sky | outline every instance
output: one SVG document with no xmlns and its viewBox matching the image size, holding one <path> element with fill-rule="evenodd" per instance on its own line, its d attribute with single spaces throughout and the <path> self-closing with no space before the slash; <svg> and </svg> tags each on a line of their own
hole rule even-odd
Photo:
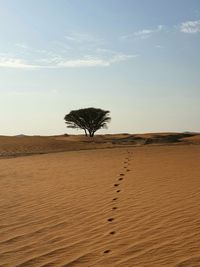
<svg viewBox="0 0 200 267">
<path fill-rule="evenodd" d="M 49 135 L 69 133 L 80 134 L 82 131 L 67 129 L 63 117 L 72 110 L 89 107 L 103 108 L 110 111 L 112 119 L 107 130 L 102 130 L 98 133 L 128 133 L 192 131 L 200 132 L 200 0 L 194 0 L 49 0 L 0 0 L 0 135 L 15 135 L 19 134 L 36 135 Z"/>
</svg>

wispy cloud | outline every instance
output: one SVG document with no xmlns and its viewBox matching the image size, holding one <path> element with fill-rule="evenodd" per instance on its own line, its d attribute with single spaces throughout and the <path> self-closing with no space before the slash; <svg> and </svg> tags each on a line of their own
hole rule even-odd
<svg viewBox="0 0 200 267">
<path fill-rule="evenodd" d="M 110 56 L 102 56 L 88 55 L 81 58 L 75 59 L 64 59 L 57 62 L 53 67 L 58 68 L 69 67 L 67 68 L 86 67 L 108 67 L 115 63 L 119 63 L 125 61 L 138 57 L 140 55 L 134 55 L 119 53 L 115 53 L 114 55 Z"/>
<path fill-rule="evenodd" d="M 26 50 L 30 50 L 31 48 L 31 47 L 24 43 L 18 43 L 16 44 L 15 45 L 15 46 L 21 49 Z"/>
<path fill-rule="evenodd" d="M 139 37 L 141 37 L 143 39 L 149 38 L 154 32 L 154 30 L 144 29 L 145 30 L 141 30 L 134 33 L 134 36 Z"/>
<path fill-rule="evenodd" d="M 162 45 L 157 45 L 156 44 L 155 48 L 161 49 L 165 47 Z"/>
<path fill-rule="evenodd" d="M 18 58 L 4 57 L 2 58 L 0 58 L 0 67 L 3 68 L 7 68 L 24 69 L 30 69 L 37 68 L 37 66 L 35 65 L 30 64 L 26 63 L 23 59 Z"/>
<path fill-rule="evenodd" d="M 65 35 L 65 39 L 68 41 L 72 43 L 83 44 L 83 43 L 98 44 L 103 43 L 103 39 L 101 39 L 90 34 L 86 33 L 73 33 Z"/>
<path fill-rule="evenodd" d="M 180 31 L 184 33 L 195 34 L 199 32 L 200 32 L 200 20 L 197 20 L 193 21 L 188 21 L 181 23 L 180 30 Z"/>
<path fill-rule="evenodd" d="M 96 67 L 108 67 L 115 63 L 117 63 L 128 60 L 132 59 L 138 56 L 139 55 L 131 55 L 123 54 L 119 53 L 109 58 L 92 56 L 85 56 L 81 58 L 70 59 L 60 58 L 62 57 L 45 59 L 40 60 L 37 64 L 33 64 L 29 62 L 22 59 L 16 58 L 0 58 L 0 67 L 3 68 L 27 69 L 45 69 L 43 68 L 49 69 L 70 68 Z"/>
<path fill-rule="evenodd" d="M 87 58 L 78 59 L 68 60 L 64 60 L 58 63 L 55 67 L 60 68 L 69 68 L 92 67 L 99 67 L 97 66 L 105 67 L 110 66 L 110 62 L 109 60 L 105 60 L 101 58 L 95 58 L 91 57 L 89 58 L 85 57 Z"/>
<path fill-rule="evenodd" d="M 158 25 L 157 28 L 153 29 L 144 29 L 134 32 L 134 33 L 122 36 L 121 39 L 125 40 L 134 39 L 146 39 L 150 37 L 154 34 L 160 32 L 164 29 L 164 26 L 162 25 Z"/>
<path fill-rule="evenodd" d="M 105 44 L 104 40 L 93 36 L 89 34 L 79 33 L 74 33 L 64 37 L 62 40 L 52 42 L 46 47 L 35 48 L 25 43 L 18 43 L 11 47 L 11 53 L 0 53 L 0 68 L 28 69 L 46 69 L 73 68 L 100 67 L 108 67 L 114 64 L 127 61 L 139 56 L 134 54 L 128 54 L 121 51 L 115 51 L 109 48 L 109 44 Z"/>
</svg>

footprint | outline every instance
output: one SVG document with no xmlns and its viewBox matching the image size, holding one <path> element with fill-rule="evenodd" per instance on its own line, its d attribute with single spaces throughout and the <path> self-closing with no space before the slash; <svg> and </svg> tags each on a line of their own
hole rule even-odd
<svg viewBox="0 0 200 267">
<path fill-rule="evenodd" d="M 120 173 L 120 176 L 125 176 L 125 174 L 124 173 Z"/>
<path fill-rule="evenodd" d="M 121 181 L 124 179 L 122 178 L 117 179 L 120 181 Z"/>
<path fill-rule="evenodd" d="M 116 201 L 117 199 L 118 198 L 113 198 L 113 201 Z"/>
<path fill-rule="evenodd" d="M 114 218 L 111 218 L 107 219 L 107 221 L 111 222 L 115 219 Z"/>
<path fill-rule="evenodd" d="M 119 186 L 121 184 L 114 184 L 115 187 Z"/>
<path fill-rule="evenodd" d="M 117 208 L 118 207 L 113 207 L 112 210 L 116 210 Z"/>
<path fill-rule="evenodd" d="M 110 234 L 113 235 L 117 232 L 114 231 L 111 231 Z"/>
<path fill-rule="evenodd" d="M 105 254 L 109 253 L 111 251 L 109 250 L 105 250 L 104 253 Z"/>
<path fill-rule="evenodd" d="M 125 170 L 128 172 L 131 170 L 129 169 Z"/>
<path fill-rule="evenodd" d="M 118 193 L 122 190 L 118 190 L 116 192 Z"/>
</svg>

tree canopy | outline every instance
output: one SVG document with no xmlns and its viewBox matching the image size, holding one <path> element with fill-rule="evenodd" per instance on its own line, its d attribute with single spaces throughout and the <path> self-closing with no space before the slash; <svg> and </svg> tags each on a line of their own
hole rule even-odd
<svg viewBox="0 0 200 267">
<path fill-rule="evenodd" d="M 107 123 L 110 122 L 111 118 L 109 115 L 111 111 L 103 110 L 98 108 L 94 108 L 90 107 L 92 108 L 87 108 L 76 110 L 72 110 L 69 114 L 65 115 L 64 119 L 67 126 L 69 128 L 83 129 L 85 132 L 85 136 L 90 135 L 88 136 L 93 137 L 95 132 L 100 129 L 103 128 L 107 128 Z"/>
</svg>

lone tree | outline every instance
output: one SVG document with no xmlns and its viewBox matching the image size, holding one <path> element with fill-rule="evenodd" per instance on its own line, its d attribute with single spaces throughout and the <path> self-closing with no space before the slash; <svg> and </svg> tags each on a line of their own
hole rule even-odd
<svg viewBox="0 0 200 267">
<path fill-rule="evenodd" d="M 109 117 L 110 111 L 106 111 L 101 109 L 93 108 L 84 108 L 86 109 L 73 110 L 68 114 L 64 116 L 65 124 L 66 122 L 68 128 L 71 128 L 82 129 L 85 131 L 85 135 L 88 136 L 93 137 L 95 132 L 100 129 L 103 128 L 107 128 L 107 123 L 111 121 L 111 117 Z"/>
</svg>

